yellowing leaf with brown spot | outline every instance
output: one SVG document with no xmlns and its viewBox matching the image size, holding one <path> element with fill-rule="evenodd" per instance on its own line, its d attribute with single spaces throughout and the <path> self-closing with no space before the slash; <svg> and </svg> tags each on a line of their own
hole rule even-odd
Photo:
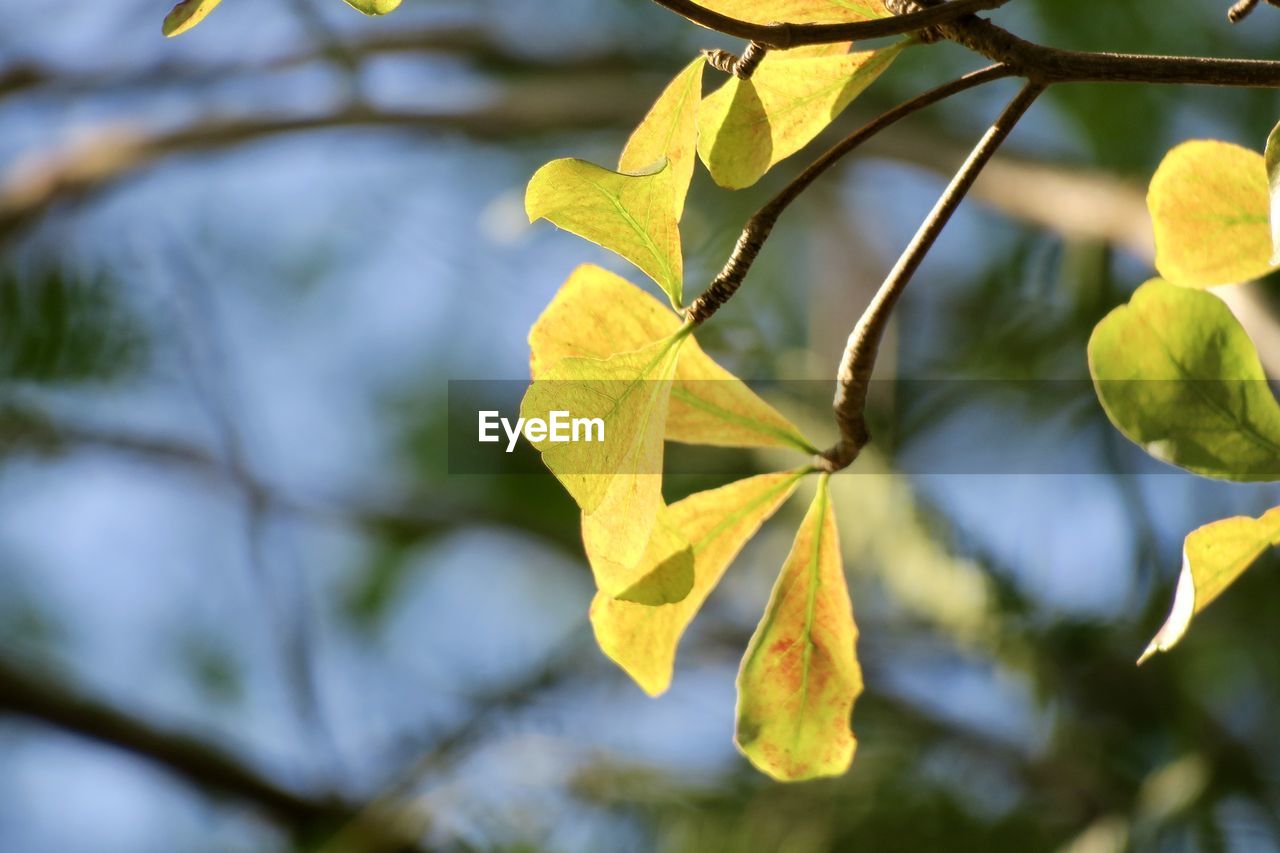
<svg viewBox="0 0 1280 853">
<path fill-rule="evenodd" d="M 1201 140 L 1181 144 L 1168 153 L 1152 178 L 1148 194 L 1148 205 L 1153 222 L 1156 247 L 1156 266 L 1163 278 L 1179 286 L 1204 287 L 1245 282 L 1272 271 L 1272 242 L 1269 227 L 1269 186 L 1264 158 L 1256 152 L 1224 142 Z"/>
<path fill-rule="evenodd" d="M 619 160 L 619 171 L 625 173 L 643 173 L 665 159 L 670 169 L 668 202 L 677 221 L 681 220 L 696 161 L 697 111 L 700 103 L 705 62 L 700 57 L 688 65 L 665 90 L 629 139 Z"/>
<path fill-rule="evenodd" d="M 600 649 L 623 669 L 650 695 L 659 695 L 670 686 L 679 639 L 744 545 L 790 496 L 806 470 L 753 477 L 685 498 L 667 509 L 667 515 L 693 550 L 693 587 L 682 600 L 656 608 L 597 594 L 591 606 L 590 618 Z"/>
<path fill-rule="evenodd" d="M 221 0 L 181 0 L 166 16 L 163 22 L 162 31 L 166 37 L 173 37 L 184 33 L 198 25 L 220 4 Z"/>
<path fill-rule="evenodd" d="M 656 300 L 626 280 L 597 266 L 583 265 L 572 274 L 529 332 L 532 378 L 541 378 L 565 357 L 605 358 L 617 352 L 637 349 L 675 333 L 682 326 L 678 317 Z M 806 453 L 819 452 L 790 421 L 704 353 L 692 338 L 684 344 L 678 361 L 667 422 L 666 439 L 685 443 L 748 447 L 791 447 Z"/>
<path fill-rule="evenodd" d="M 1280 507 L 1268 511 L 1261 518 L 1233 517 L 1202 526 L 1187 536 L 1184 543 L 1182 568 L 1171 613 L 1165 623 L 1139 659 L 1139 665 L 1158 652 L 1168 651 L 1184 636 L 1193 617 L 1201 612 L 1250 567 L 1269 548 L 1280 544 Z"/>
<path fill-rule="evenodd" d="M 698 113 L 698 152 L 717 184 L 728 189 L 741 189 L 755 184 L 772 166 L 803 148 L 829 125 L 861 93 L 890 65 L 908 42 L 903 41 L 878 50 L 823 56 L 806 55 L 795 58 L 791 51 L 768 54 L 749 80 L 733 78 L 704 100 Z"/>
<path fill-rule="evenodd" d="M 583 510 L 583 538 L 589 552 L 606 553 L 623 566 L 636 564 L 643 555 L 662 506 L 661 487 L 664 432 L 672 381 L 680 348 L 688 339 L 687 329 L 641 348 L 602 359 L 574 357 L 564 359 L 530 386 L 521 404 L 521 416 L 527 421 L 535 418 L 549 424 L 555 411 L 573 419 L 599 419 L 604 424 L 604 441 L 552 441 L 553 435 L 529 436 L 544 462 Z M 609 589 L 613 595 L 625 590 Z"/>
<path fill-rule="evenodd" d="M 842 774 L 849 767 L 857 744 L 849 723 L 853 705 L 863 686 L 855 649 L 857 635 L 843 571 L 835 522 L 824 475 L 773 591 L 766 613 L 750 642 L 739 673 L 736 744 L 757 769 L 780 781 L 795 781 Z"/>
<path fill-rule="evenodd" d="M 700 60 L 690 63 L 666 89 L 629 140 L 616 173 L 580 159 L 561 159 L 543 166 L 532 178 L 526 191 L 526 212 L 531 222 L 543 218 L 628 259 L 657 282 L 677 309 L 682 303 L 683 263 L 679 224 L 694 166 L 697 131 L 696 122 L 704 63 Z"/>
<path fill-rule="evenodd" d="M 703 0 L 700 5 L 725 15 L 738 19 L 760 24 L 768 24 L 778 22 L 801 23 L 841 23 L 862 21 L 890 15 L 881 0 Z"/>
</svg>

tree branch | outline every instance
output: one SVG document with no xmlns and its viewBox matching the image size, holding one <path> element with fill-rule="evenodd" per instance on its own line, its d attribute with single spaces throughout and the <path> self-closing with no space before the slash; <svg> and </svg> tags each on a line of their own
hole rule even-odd
<svg viewBox="0 0 1280 853">
<path fill-rule="evenodd" d="M 0 712 L 28 717 L 86 738 L 131 752 L 161 765 L 197 786 L 256 804 L 286 823 L 298 827 L 327 826 L 353 817 L 357 810 L 335 797 L 309 797 L 283 787 L 261 775 L 233 755 L 192 736 L 144 723 L 113 707 L 37 677 L 8 662 L 0 661 Z"/>
<path fill-rule="evenodd" d="M 909 115 L 956 94 L 994 80 L 1009 76 L 1014 72 L 1004 65 L 995 65 L 963 76 L 928 91 L 880 115 L 829 149 L 751 217 L 744 229 L 729 260 L 705 292 L 690 305 L 686 317 L 698 326 L 711 317 L 739 288 L 780 216 L 811 184 L 849 153 L 877 134 Z"/>
<path fill-rule="evenodd" d="M 864 415 L 866 399 L 881 339 L 893 309 L 913 275 L 983 169 L 1028 109 L 1045 88 L 1043 84 L 1034 81 L 1027 83 L 992 125 L 955 176 L 865 311 L 849 338 L 838 375 L 837 391 L 833 405 L 841 439 L 823 455 L 831 471 L 841 470 L 851 464 L 870 438 Z"/>
<path fill-rule="evenodd" d="M 690 0 L 653 0 L 658 4 L 704 27 L 732 36 L 756 42 L 764 46 L 782 50 L 807 45 L 857 41 L 899 35 L 937 26 L 982 11 L 994 9 L 1004 5 L 1010 0 L 953 0 L 941 5 L 906 14 L 864 21 L 834 24 L 814 23 L 784 23 L 758 24 L 738 19 L 716 12 Z"/>
</svg>

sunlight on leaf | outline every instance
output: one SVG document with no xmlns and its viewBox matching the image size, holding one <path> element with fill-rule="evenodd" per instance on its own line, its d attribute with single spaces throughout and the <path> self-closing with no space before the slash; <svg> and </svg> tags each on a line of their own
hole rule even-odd
<svg viewBox="0 0 1280 853">
<path fill-rule="evenodd" d="M 1268 182 L 1270 202 L 1270 219 L 1272 242 L 1270 262 L 1273 266 L 1280 264 L 1280 124 L 1277 124 L 1268 137 L 1265 150 L 1264 159 Z"/>
<path fill-rule="evenodd" d="M 553 411 L 567 412 L 571 418 L 598 418 L 604 422 L 604 441 L 552 442 L 549 435 L 531 442 L 541 453 L 543 461 L 570 493 L 583 512 L 583 538 L 589 552 L 608 555 L 623 566 L 636 564 L 643 555 L 662 506 L 661 489 L 664 432 L 671 385 L 680 348 L 688 339 L 687 329 L 637 350 L 602 359 L 567 357 L 531 385 L 522 402 L 521 417 L 549 420 Z"/>
<path fill-rule="evenodd" d="M 532 378 L 541 378 L 563 358 L 574 356 L 605 358 L 620 351 L 635 350 L 675 333 L 681 326 L 679 318 L 662 304 L 625 279 L 599 267 L 584 264 L 572 274 L 529 332 Z M 681 349 L 667 422 L 666 439 L 683 443 L 743 447 L 791 447 L 806 453 L 818 452 L 797 427 L 701 350 L 696 341 L 690 338 Z"/>
<path fill-rule="evenodd" d="M 526 194 L 526 211 L 531 222 L 541 218 L 612 251 L 635 264 L 657 282 L 677 309 L 682 305 L 683 263 L 679 226 L 694 166 L 697 132 L 696 122 L 704 63 L 700 60 L 689 64 L 664 91 L 625 146 L 617 173 L 581 160 L 565 159 L 554 161 L 541 168 L 531 179 Z"/>
<path fill-rule="evenodd" d="M 825 474 L 773 591 L 766 613 L 752 638 L 739 674 L 736 743 L 757 769 L 780 781 L 795 781 L 842 774 L 850 766 L 857 743 L 849 724 L 853 705 L 863 686 L 855 649 L 857 634 L 844 575 L 834 517 Z"/>
<path fill-rule="evenodd" d="M 644 173 L 665 159 L 669 166 L 670 174 L 667 186 L 669 204 L 677 221 L 681 220 L 696 161 L 697 113 L 700 100 L 705 62 L 700 58 L 688 65 L 665 90 L 629 139 L 619 160 L 619 172 L 633 174 Z"/>
<path fill-rule="evenodd" d="M 221 0 L 184 0 L 173 7 L 163 20 L 162 31 L 166 37 L 173 37 L 184 33 L 198 25 L 220 4 Z"/>
<path fill-rule="evenodd" d="M 1235 517 L 1214 522 L 1199 528 L 1188 535 L 1184 543 L 1182 567 L 1171 612 L 1167 620 L 1138 660 L 1139 666 L 1157 652 L 1168 651 L 1182 639 L 1189 627 L 1192 618 L 1201 612 L 1238 578 L 1271 547 L 1280 544 L 1280 507 L 1268 511 L 1261 518 Z"/>
<path fill-rule="evenodd" d="M 803 23 L 841 23 L 868 20 L 889 15 L 882 0 L 702 0 L 701 5 L 712 10 L 738 19 L 760 24 L 768 24 L 778 22 Z"/>
<path fill-rule="evenodd" d="M 1180 286 L 1203 287 L 1244 282 L 1257 278 L 1272 270 L 1272 250 L 1268 210 L 1269 200 L 1267 170 L 1263 158 L 1257 152 L 1224 142 L 1202 140 L 1183 143 L 1169 152 L 1153 176 L 1147 197 L 1154 228 L 1157 269 L 1166 280 Z"/>
<path fill-rule="evenodd" d="M 1088 346 L 1089 363 L 1098 396 L 1110 420 L 1130 439 L 1158 459 L 1208 477 L 1245 481 L 1280 480 L 1280 408 L 1269 388 L 1252 341 L 1223 302 L 1211 293 L 1173 286 L 1158 279 L 1142 285 L 1127 305 L 1116 308 L 1096 326 Z"/>
<path fill-rule="evenodd" d="M 356 9 L 366 15 L 373 16 L 384 15 L 393 11 L 401 5 L 402 0 L 344 0 L 348 5 Z"/>
<path fill-rule="evenodd" d="M 774 165 L 800 150 L 819 134 L 890 65 L 908 42 L 903 41 L 879 50 L 823 56 L 797 55 L 795 51 L 769 53 L 749 80 L 732 78 L 703 101 L 698 117 L 699 131 L 698 152 L 718 185 L 736 190 L 753 185 Z"/>
<path fill-rule="evenodd" d="M 629 674 L 646 693 L 657 696 L 670 686 L 679 640 L 740 550 L 793 492 L 806 470 L 757 476 L 690 496 L 668 508 L 667 515 L 693 548 L 693 587 L 681 602 L 660 607 L 643 606 L 597 594 L 591 606 L 590 619 L 601 650 Z"/>
<path fill-rule="evenodd" d="M 682 301 L 683 265 L 678 224 L 665 201 L 671 197 L 672 168 L 665 160 L 656 171 L 642 175 L 626 175 L 610 171 L 583 160 L 561 159 L 547 164 L 537 171 L 531 180 L 526 193 L 526 211 L 531 222 L 543 217 L 562 228 L 614 252 L 633 263 L 657 282 L 678 308 Z"/>
<path fill-rule="evenodd" d="M 597 541 L 589 541 L 586 548 L 587 556 L 601 594 L 649 608 L 679 602 L 688 596 L 694 584 L 694 551 L 669 507 L 661 506 L 658 512 L 651 537 L 640 560 L 630 565 L 618 561 L 611 550 L 600 551 Z"/>
</svg>

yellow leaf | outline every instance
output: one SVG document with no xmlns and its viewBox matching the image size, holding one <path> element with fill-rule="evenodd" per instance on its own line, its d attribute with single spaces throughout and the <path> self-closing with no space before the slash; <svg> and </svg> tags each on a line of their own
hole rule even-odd
<svg viewBox="0 0 1280 853">
<path fill-rule="evenodd" d="M 683 259 L 678 226 L 693 171 L 697 131 L 696 121 L 704 63 L 700 59 L 687 66 L 665 90 L 630 139 L 620 159 L 617 173 L 581 160 L 565 159 L 554 161 L 541 168 L 531 180 L 526 193 L 526 211 L 531 222 L 542 217 L 629 260 L 657 282 L 677 309 L 682 303 Z"/>
<path fill-rule="evenodd" d="M 738 678 L 737 746 L 759 770 L 783 782 L 842 774 L 848 769 L 857 744 L 849 723 L 853 704 L 862 689 L 861 671 L 855 653 L 856 635 L 825 474 L 773 591 L 766 613 L 752 638 Z"/>
<path fill-rule="evenodd" d="M 590 619 L 601 650 L 629 674 L 650 695 L 659 695 L 669 687 L 679 640 L 742 547 L 752 538 L 762 524 L 786 501 L 807 469 L 793 472 L 761 475 L 687 497 L 668 508 L 665 514 L 693 549 L 693 587 L 681 601 L 660 607 L 646 606 L 597 594 L 591 606 Z"/>
<path fill-rule="evenodd" d="M 1203 287 L 1246 282 L 1271 271 L 1272 244 L 1269 228 L 1269 185 L 1263 156 L 1256 152 L 1224 142 L 1201 140 L 1181 144 L 1168 153 L 1151 180 L 1147 201 L 1153 222 L 1156 247 L 1156 267 L 1165 279 L 1180 286 Z"/>
<path fill-rule="evenodd" d="M 772 166 L 800 150 L 819 134 L 890 65 L 908 42 L 903 41 L 879 50 L 823 56 L 793 56 L 794 51 L 768 54 L 749 80 L 730 78 L 723 87 L 704 100 L 698 114 L 698 151 L 717 185 L 736 190 L 756 183 Z"/>
<path fill-rule="evenodd" d="M 356 9 L 366 15 L 375 16 L 387 14 L 399 7 L 403 0 L 344 0 L 348 5 Z"/>
<path fill-rule="evenodd" d="M 660 506 L 651 537 L 640 560 L 630 565 L 619 561 L 611 550 L 600 551 L 597 542 L 589 541 L 586 549 L 588 560 L 601 593 L 646 609 L 682 601 L 687 597 L 694 585 L 694 555 L 691 545 L 668 507 Z"/>
<path fill-rule="evenodd" d="M 525 435 L 541 453 L 544 464 L 554 473 L 583 511 L 583 538 L 589 552 L 610 554 L 618 564 L 633 565 L 641 559 L 655 525 L 660 507 L 664 432 L 672 380 L 681 345 L 688 339 L 688 329 L 633 351 L 616 354 L 604 359 L 573 357 L 564 359 L 531 385 L 522 402 L 521 417 L 526 420 Z M 534 419 L 550 425 L 557 412 L 569 419 L 599 419 L 603 424 L 603 441 L 556 441 L 553 433 L 529 435 L 528 422 Z M 609 589 L 615 595 L 623 589 Z"/>
<path fill-rule="evenodd" d="M 561 360 L 570 356 L 604 358 L 617 352 L 637 349 L 675 333 L 682 326 L 678 317 L 636 286 L 599 267 L 584 264 L 571 275 L 530 331 L 531 369 L 534 380 L 542 377 Z M 666 439 L 685 443 L 748 447 L 792 447 L 808 454 L 818 452 L 791 422 L 703 352 L 692 338 L 681 349 L 667 423 Z"/>
<path fill-rule="evenodd" d="M 1233 517 L 1202 526 L 1187 536 L 1184 542 L 1183 563 L 1170 616 L 1137 662 L 1142 663 L 1158 652 L 1167 651 L 1179 642 L 1188 629 L 1192 618 L 1207 607 L 1269 548 L 1280 544 L 1280 507 L 1269 510 L 1261 518 Z"/>
<path fill-rule="evenodd" d="M 167 37 L 173 37 L 186 32 L 202 22 L 212 10 L 218 6 L 221 0 L 181 0 L 165 17 L 162 28 L 163 34 Z"/>
<path fill-rule="evenodd" d="M 668 187 L 670 204 L 677 222 L 682 218 L 687 192 L 695 168 L 697 129 L 696 124 L 697 110 L 700 102 L 705 61 L 699 58 L 688 65 L 665 90 L 630 138 L 619 160 L 619 172 L 635 174 L 644 173 L 665 159 L 671 172 Z"/>
<path fill-rule="evenodd" d="M 801 23 L 841 23 L 862 21 L 889 15 L 882 0 L 703 0 L 700 5 L 725 15 L 738 19 L 760 24 L 768 24 L 778 22 Z"/>
<path fill-rule="evenodd" d="M 561 159 L 547 164 L 535 173 L 526 191 L 526 212 L 531 222 L 543 217 L 562 228 L 612 251 L 633 263 L 656 281 L 668 295 L 673 305 L 679 307 L 682 301 L 683 265 L 678 224 L 666 202 L 671 196 L 672 171 L 665 159 L 656 171 L 641 175 L 628 175 L 610 171 L 583 160 Z"/>
</svg>

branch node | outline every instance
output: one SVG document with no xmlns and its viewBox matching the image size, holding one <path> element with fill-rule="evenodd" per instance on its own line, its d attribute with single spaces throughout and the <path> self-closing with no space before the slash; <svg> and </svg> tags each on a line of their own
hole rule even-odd
<svg viewBox="0 0 1280 853">
<path fill-rule="evenodd" d="M 750 79 L 768 51 L 768 47 L 753 41 L 747 47 L 741 57 L 723 49 L 703 50 L 702 53 L 711 67 L 741 79 Z"/>
</svg>

